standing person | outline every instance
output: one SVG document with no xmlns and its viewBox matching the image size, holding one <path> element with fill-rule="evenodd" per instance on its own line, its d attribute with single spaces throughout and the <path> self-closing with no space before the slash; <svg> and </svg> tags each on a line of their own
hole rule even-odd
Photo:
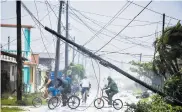
<svg viewBox="0 0 182 112">
<path fill-rule="evenodd" d="M 114 81 L 109 75 L 107 79 L 108 80 L 108 84 L 107 87 L 103 88 L 108 90 L 105 91 L 107 95 L 109 100 L 108 105 L 112 105 L 112 99 L 114 95 L 118 93 L 118 89 L 117 85 Z"/>
<path fill-rule="evenodd" d="M 91 87 L 91 85 L 89 79 L 87 79 L 87 76 L 84 76 L 84 79 L 82 80 L 80 85 L 82 89 L 81 91 L 82 99 L 83 99 L 84 96 L 83 95 L 87 89 L 88 91 L 89 93 L 89 91 Z M 90 96 L 88 94 L 86 95 Z M 84 101 L 82 101 L 82 102 L 83 102 Z"/>
</svg>

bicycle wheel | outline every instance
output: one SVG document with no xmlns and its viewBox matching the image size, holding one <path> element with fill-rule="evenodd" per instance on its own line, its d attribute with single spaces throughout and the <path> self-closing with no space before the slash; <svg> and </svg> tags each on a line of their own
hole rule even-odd
<svg viewBox="0 0 182 112">
<path fill-rule="evenodd" d="M 53 109 L 57 107 L 58 103 L 58 101 L 59 101 L 57 97 L 53 97 L 48 101 L 48 105 L 49 109 L 53 110 Z"/>
<path fill-rule="evenodd" d="M 97 109 L 100 109 L 104 107 L 104 100 L 101 98 L 97 98 L 96 100 L 95 98 L 94 105 Z"/>
<path fill-rule="evenodd" d="M 73 95 L 69 97 L 67 101 L 68 107 L 72 109 L 76 109 L 80 104 L 80 98 L 74 95 Z"/>
<path fill-rule="evenodd" d="M 37 97 L 35 97 L 32 101 L 32 105 L 35 107 L 40 107 L 42 105 L 42 101 L 41 98 Z"/>
<path fill-rule="evenodd" d="M 115 99 L 113 102 L 113 106 L 116 110 L 120 110 L 123 106 L 123 102 L 119 99 Z"/>
</svg>

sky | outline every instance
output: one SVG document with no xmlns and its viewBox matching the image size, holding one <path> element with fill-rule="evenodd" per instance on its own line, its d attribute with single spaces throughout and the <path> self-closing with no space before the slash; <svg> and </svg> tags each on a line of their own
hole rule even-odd
<svg viewBox="0 0 182 112">
<path fill-rule="evenodd" d="M 72 38 L 75 37 L 75 42 L 81 45 L 83 45 L 99 31 L 105 24 L 109 22 L 112 18 L 125 4 L 129 6 L 121 13 L 119 14 L 117 18 L 100 33 L 89 43 L 84 46 L 88 49 L 95 51 L 102 47 L 106 43 L 127 25 L 143 8 L 135 5 L 125 1 L 103 1 L 81 1 L 75 0 L 77 1 L 69 1 L 69 31 L 70 39 L 74 39 Z M 117 36 L 105 47 L 100 51 L 107 51 L 111 52 L 116 51 L 120 51 L 121 53 L 140 54 L 142 53 L 142 62 L 147 62 L 152 60 L 152 56 L 145 56 L 148 55 L 153 55 L 154 50 L 153 43 L 157 35 L 146 36 L 162 30 L 162 15 L 153 12 L 145 9 L 133 22 Z M 41 28 L 42 33 L 40 33 L 40 29 L 31 18 L 22 6 L 22 24 L 35 26 L 35 28 L 31 29 L 31 47 L 34 52 L 46 52 L 43 42 L 43 40 L 49 53 L 55 53 L 56 37 L 48 32 Z M 37 18 L 41 21 L 42 24 L 57 31 L 57 25 L 59 9 L 59 2 L 54 0 L 48 1 L 52 8 L 45 4 L 45 1 L 26 1 L 22 0 L 23 2 L 33 14 Z M 165 26 L 175 25 L 178 21 L 174 19 L 169 18 L 169 16 L 182 20 L 181 12 L 182 8 L 182 1 L 153 1 L 148 7 L 148 8 L 167 15 L 165 19 Z M 130 73 L 135 76 L 137 75 L 129 71 L 130 66 L 129 62 L 133 60 L 138 62 L 140 59 L 139 55 L 132 56 L 128 55 L 112 53 L 101 57 L 116 65 L 122 69 Z M 10 0 L 1 3 L 1 23 L 8 24 L 16 24 L 16 1 L 8 1 Z M 16 28 L 1 28 L 1 44 L 3 45 L 3 49 L 7 49 L 8 36 L 10 36 L 10 41 L 15 40 L 10 45 L 10 49 L 14 50 L 16 49 Z M 125 85 L 132 83 L 132 82 L 120 74 L 111 69 L 106 68 L 100 65 L 100 74 L 102 80 L 109 75 L 113 76 L 112 77 L 121 79 Z M 86 65 L 86 70 L 87 75 L 94 75 L 94 70 L 92 67 L 92 63 L 90 58 L 83 55 L 79 53 L 76 53 L 75 62 Z M 61 41 L 61 48 L 60 69 L 64 68 L 64 45 Z M 66 15 L 65 6 L 64 4 L 62 14 L 62 22 L 65 28 Z M 145 7 L 150 1 L 134 1 L 134 3 L 141 5 Z M 95 69 L 96 74 L 99 75 L 99 68 L 96 62 L 93 62 Z M 73 49 L 69 48 L 69 61 L 72 62 L 72 50 Z M 24 47 L 25 38 L 22 32 L 22 50 Z M 62 26 L 62 35 L 65 36 L 65 31 Z M 103 54 L 103 52 L 99 52 L 95 54 Z M 53 8 L 54 12 L 50 9 Z M 50 13 L 47 15 L 48 11 Z M 42 42 L 41 35 L 43 39 Z M 160 33 L 157 34 L 160 36 Z M 106 16 L 99 16 L 104 15 Z M 141 37 L 143 38 L 136 38 Z"/>
</svg>

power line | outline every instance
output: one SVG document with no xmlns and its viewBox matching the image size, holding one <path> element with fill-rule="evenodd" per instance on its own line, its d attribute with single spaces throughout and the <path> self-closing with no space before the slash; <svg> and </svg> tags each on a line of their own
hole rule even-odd
<svg viewBox="0 0 182 112">
<path fill-rule="evenodd" d="M 37 26 L 39 26 L 39 29 L 40 29 L 40 26 L 42 26 L 44 28 L 44 25 L 31 12 L 25 5 L 23 2 L 21 2 L 22 3 L 23 8 L 26 10 L 28 13 L 32 17 L 32 20 L 34 20 L 35 23 L 37 23 L 35 21 L 37 21 L 37 22 L 39 25 L 36 24 Z M 84 55 L 87 56 L 75 48 L 71 46 L 69 46 L 78 52 L 79 52 Z M 65 43 L 64 41 L 63 42 Z M 41 25 L 39 26 L 39 25 Z"/>
<path fill-rule="evenodd" d="M 43 33 L 40 27 L 40 23 L 38 26 L 39 27 L 40 35 L 41 36 L 44 47 L 46 50 L 48 54 L 48 55 L 50 59 L 50 55 L 46 46 L 44 42 L 42 34 L 43 34 Z M 38 20 L 39 22 L 39 18 L 37 6 L 35 0 L 34 1 L 34 2 L 36 9 Z"/>
<path fill-rule="evenodd" d="M 76 21 L 81 24 L 83 23 L 92 33 L 96 32 L 96 30 L 95 30 L 89 26 L 80 18 L 79 17 L 78 15 L 75 14 L 73 15 L 76 15 L 76 16 L 82 23 L 81 23 L 76 20 L 71 16 L 71 18 L 75 20 Z M 120 50 L 121 49 L 116 46 L 112 44 L 111 43 L 112 46 Z M 111 36 L 110 36 L 101 32 L 101 34 L 106 35 L 104 36 L 113 37 Z M 96 36 L 98 37 L 100 36 Z M 99 38 L 99 39 L 100 39 L 101 38 Z M 124 42 L 123 41 L 123 43 L 124 43 Z"/>
<path fill-rule="evenodd" d="M 111 18 L 112 16 L 105 15 L 91 12 L 88 12 L 80 10 L 73 8 L 73 10 L 78 11 L 85 13 L 96 15 L 106 17 Z M 135 21 L 149 23 L 155 23 L 150 21 L 149 21 L 135 20 L 133 21 Z M 128 20 L 133 20 L 131 19 L 125 18 L 117 17 L 117 19 Z"/>
<path fill-rule="evenodd" d="M 85 46 L 86 44 L 90 43 L 96 36 L 99 35 L 106 27 L 109 26 L 116 18 L 117 17 L 122 13 L 130 6 L 131 3 L 129 5 L 127 1 L 126 4 L 110 19 L 109 22 L 107 23 L 101 29 L 94 34 L 94 36 L 88 40 L 83 46 Z M 127 4 L 128 4 L 128 5 Z M 127 6 L 126 5 L 127 5 Z"/>
<path fill-rule="evenodd" d="M 139 46 L 148 47 L 150 46 L 144 45 L 140 44 L 142 43 L 138 44 L 134 42 L 129 41 L 132 42 L 129 44 L 141 45 Z M 114 45 L 111 43 L 112 46 L 120 50 L 122 49 L 118 48 L 116 45 Z M 112 36 L 102 33 L 100 34 L 102 34 L 109 37 L 113 37 Z M 106 30 L 110 32 L 115 35 L 116 33 L 113 32 L 109 30 L 105 29 Z M 97 31 L 92 28 L 90 28 L 87 24 L 87 28 L 88 27 L 93 30 L 94 32 Z M 120 40 L 116 39 L 117 40 L 123 43 L 127 43 L 129 42 L 124 42 Z M 81 23 L 76 20 L 71 16 L 71 18 L 78 22 L 78 23 L 83 24 Z M 99 26 L 101 26 L 96 23 L 92 22 L 95 24 L 97 24 Z M 82 16 L 83 16 L 83 15 L 82 14 Z M 79 17 L 79 19 L 80 19 L 80 18 Z M 83 23 L 83 20 L 82 21 Z M 146 41 L 145 40 L 145 42 L 146 42 Z"/>
<path fill-rule="evenodd" d="M 127 27 L 132 27 L 145 26 L 156 24 L 161 23 L 163 21 L 158 21 L 156 22 L 149 22 L 145 24 L 142 24 L 129 26 Z M 86 17 L 88 18 L 92 21 L 99 23 L 107 24 L 105 23 L 107 22 L 103 22 L 93 19 L 90 18 L 90 17 Z M 73 11 L 74 9 L 75 11 L 81 13 L 79 14 L 86 16 L 80 12 L 82 12 L 83 11 L 77 10 L 72 7 Z M 111 25 L 120 27 L 121 26 L 125 27 L 124 26 L 124 25 L 110 24 Z M 116 16 L 116 18 L 117 18 L 117 17 Z M 129 18 L 129 20 L 130 20 L 130 19 Z M 166 22 L 166 24 L 167 24 L 167 23 Z"/>
<path fill-rule="evenodd" d="M 48 1 L 47 0 L 44 2 L 46 2 L 56 17 L 57 19 L 58 17 L 53 9 Z M 62 26 L 65 31 L 66 29 L 61 21 L 61 26 Z"/>
<path fill-rule="evenodd" d="M 148 8 L 146 8 L 148 10 L 157 14 L 164 15 L 161 13 Z M 173 19 L 180 21 L 182 21 L 182 20 L 178 19 L 177 18 L 166 15 L 165 16 L 170 18 Z M 131 3 L 133 4 L 140 7 L 145 8 L 145 7 L 141 5 L 137 4 L 133 2 Z M 132 1 L 127 1 L 130 2 Z"/>
<path fill-rule="evenodd" d="M 32 14 L 32 12 L 30 12 L 30 10 L 25 5 L 23 2 L 21 2 L 22 5 L 23 7 L 29 14 L 32 17 L 32 20 L 36 20 L 34 21 L 35 23 L 37 22 L 39 24 L 38 26 L 40 26 L 44 28 L 44 25 Z M 35 21 L 37 21 L 35 22 Z M 37 25 L 37 24 L 36 25 Z"/>
<path fill-rule="evenodd" d="M 97 56 L 101 56 L 111 54 L 117 53 L 118 54 L 128 55 L 135 56 L 139 56 L 140 54 L 127 53 L 117 52 L 110 52 L 104 51 L 108 53 L 100 54 Z M 142 53 L 142 56 L 154 56 L 152 55 L 143 55 Z"/>
<path fill-rule="evenodd" d="M 51 27 L 52 30 L 52 24 L 50 16 L 50 14 L 48 16 L 49 18 L 49 20 Z M 55 41 L 53 35 L 52 36 L 54 44 L 54 48 L 56 49 L 55 45 Z M 47 4 L 45 4 L 46 6 L 47 11 L 49 11 Z"/>
<path fill-rule="evenodd" d="M 144 9 L 141 10 L 143 11 L 140 11 L 129 23 L 125 26 L 127 27 L 124 27 L 121 31 L 120 30 L 116 36 L 115 36 L 104 45 L 99 49 L 94 53 L 96 53 L 102 49 L 107 45 L 116 37 L 130 25 L 136 17 L 138 17 L 152 1 L 150 1 L 147 5 L 147 6 L 146 5 Z"/>
<path fill-rule="evenodd" d="M 97 23 L 96 23 L 89 18 L 84 15 L 80 12 L 78 13 L 80 14 L 85 18 L 89 20 L 95 24 L 100 27 L 103 27 Z M 127 40 L 131 38 L 125 38 L 125 39 L 126 40 L 130 42 L 131 42 L 131 44 L 138 44 L 136 43 L 130 40 Z M 111 31 L 106 28 L 105 30 L 106 30 L 111 33 L 115 35 L 116 35 L 116 32 Z M 109 37 L 113 37 L 111 36 L 106 34 L 100 33 Z M 124 42 L 115 38 L 115 40 L 117 40 L 123 43 Z M 139 44 L 137 45 L 139 45 L 143 46 L 143 45 Z M 144 46 L 145 46 L 150 47 L 146 45 L 145 45 Z M 119 35 L 118 35 L 118 36 L 122 37 Z M 121 38 L 123 39 L 124 39 L 124 38 Z"/>
</svg>

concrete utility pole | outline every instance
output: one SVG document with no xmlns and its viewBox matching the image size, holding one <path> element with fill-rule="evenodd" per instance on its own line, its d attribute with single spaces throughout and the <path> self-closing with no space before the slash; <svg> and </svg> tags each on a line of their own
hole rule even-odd
<svg viewBox="0 0 182 112">
<path fill-rule="evenodd" d="M 73 45 L 73 54 L 72 63 L 74 63 L 75 56 L 75 52 L 74 47 Z M 75 37 L 73 37 L 73 42 L 75 42 Z"/>
<path fill-rule="evenodd" d="M 164 37 L 164 32 L 165 24 L 165 14 L 163 14 L 163 23 L 162 30 L 162 34 Z M 162 38 L 163 38 L 163 37 L 162 37 Z"/>
<path fill-rule="evenodd" d="M 8 50 L 10 50 L 10 36 L 8 36 Z"/>
<path fill-rule="evenodd" d="M 16 6 L 17 22 L 17 60 L 16 58 L 17 64 L 17 101 L 21 101 L 22 99 L 22 55 L 21 40 L 21 1 L 16 1 Z"/>
<path fill-rule="evenodd" d="M 140 63 L 142 59 L 142 52 L 140 55 Z"/>
<path fill-rule="evenodd" d="M 67 0 L 66 9 L 66 38 L 68 39 L 69 38 L 69 34 L 68 29 L 69 31 L 68 24 L 68 2 Z M 67 69 L 68 65 L 68 43 L 66 41 L 65 48 L 65 69 Z M 64 74 L 67 75 L 67 72 Z"/>
<path fill-rule="evenodd" d="M 60 55 L 60 39 L 61 38 L 57 37 L 56 50 L 55 64 L 55 72 L 54 73 L 55 77 L 55 81 L 58 75 L 59 69 Z M 63 1 L 60 1 L 59 11 L 58 24 L 57 30 L 58 34 L 61 34 L 61 17 L 62 9 Z"/>
</svg>

